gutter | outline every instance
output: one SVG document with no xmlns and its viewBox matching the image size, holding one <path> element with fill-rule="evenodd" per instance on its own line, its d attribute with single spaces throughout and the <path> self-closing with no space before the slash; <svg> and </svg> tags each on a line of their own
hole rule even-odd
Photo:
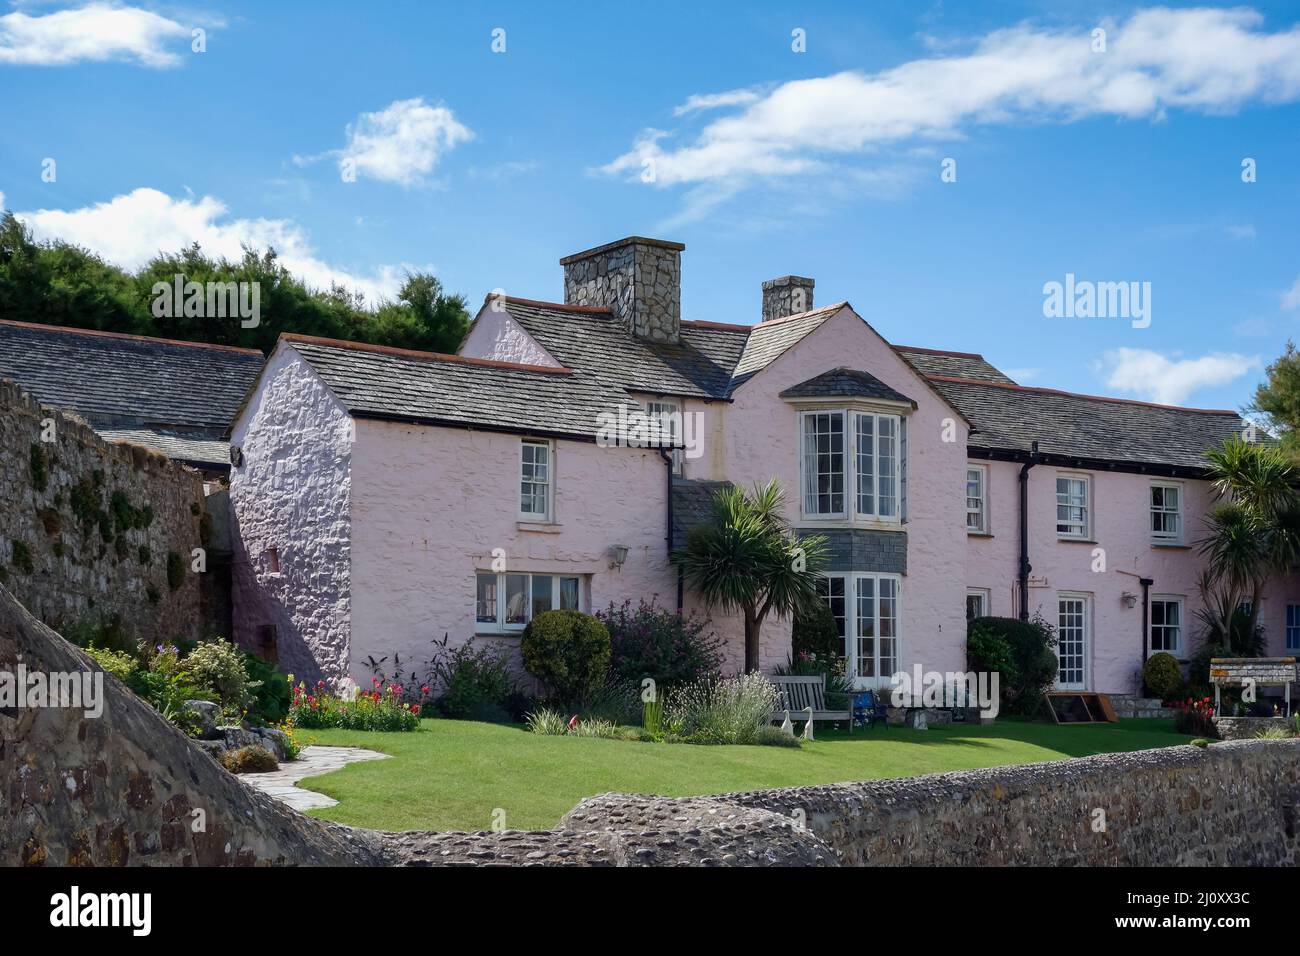
<svg viewBox="0 0 1300 956">
<path fill-rule="evenodd" d="M 1144 666 L 1148 656 L 1149 609 L 1150 588 L 1154 583 L 1154 579 L 1143 577 L 1138 580 L 1142 588 L 1142 603 L 1143 607 L 1142 615 L 1141 650 L 1139 661 L 1139 675 L 1144 674 Z M 1139 676 L 1140 691 L 1145 695 L 1148 691 L 1144 677 Z"/>
<path fill-rule="evenodd" d="M 1028 548 L 1028 485 L 1029 471 L 1040 462 L 1041 458 L 1038 451 L 1038 441 L 1031 442 L 1031 451 L 1028 459 L 1022 465 L 1019 472 L 1020 551 L 1019 556 L 1019 620 L 1028 621 L 1029 617 L 1028 581 L 1032 566 L 1029 561 Z"/>
</svg>

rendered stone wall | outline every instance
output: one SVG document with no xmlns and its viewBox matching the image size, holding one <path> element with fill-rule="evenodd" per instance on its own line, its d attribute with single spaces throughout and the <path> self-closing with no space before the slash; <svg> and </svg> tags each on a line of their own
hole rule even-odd
<svg viewBox="0 0 1300 956">
<path fill-rule="evenodd" d="M 267 657 L 271 653 L 262 636 L 274 629 L 275 654 L 282 669 L 304 679 L 341 678 L 348 674 L 351 627 L 350 557 L 352 544 L 351 509 L 353 427 L 349 414 L 292 347 L 281 345 L 268 361 L 260 387 L 234 424 L 231 444 L 241 450 L 242 463 L 232 468 L 230 482 L 234 632 L 238 643 Z"/>
<path fill-rule="evenodd" d="M 125 638 L 152 642 L 204 636 L 200 607 L 200 576 L 191 571 L 191 552 L 205 540 L 204 493 L 200 475 L 142 447 L 107 443 L 77 417 L 42 405 L 9 380 L 0 382 L 0 579 L 36 617 L 57 628 L 92 621 L 117 621 Z M 169 556 L 183 568 L 180 578 L 168 572 Z M 52 433 L 42 422 L 52 422 L 53 442 L 42 441 Z"/>
</svg>

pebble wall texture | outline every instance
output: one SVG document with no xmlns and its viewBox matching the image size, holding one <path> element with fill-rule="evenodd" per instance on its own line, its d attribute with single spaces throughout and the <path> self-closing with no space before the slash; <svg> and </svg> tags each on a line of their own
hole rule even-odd
<svg viewBox="0 0 1300 956">
<path fill-rule="evenodd" d="M 42 405 L 10 381 L 0 381 L 0 579 L 36 617 L 59 629 L 78 622 L 117 618 L 126 637 L 151 643 L 201 636 L 200 577 L 191 571 L 191 551 L 202 543 L 204 491 L 200 475 L 140 446 L 107 443 L 77 417 Z M 169 575 L 169 561 L 178 565 Z"/>
<path fill-rule="evenodd" d="M 0 709 L 0 865 L 535 865 L 582 866 L 1095 865 L 1293 865 L 1300 861 L 1296 806 L 1300 803 L 1300 740 L 1254 740 L 1089 757 L 1057 762 L 890 780 L 680 799 L 608 794 L 581 801 L 551 832 L 385 833 L 344 827 L 306 817 L 240 781 L 112 678 L 106 676 L 104 713 L 96 719 L 70 708 Z M 30 615 L 0 586 L 0 671 L 13 671 L 20 657 L 29 669 L 56 671 L 98 670 L 88 658 Z"/>
</svg>

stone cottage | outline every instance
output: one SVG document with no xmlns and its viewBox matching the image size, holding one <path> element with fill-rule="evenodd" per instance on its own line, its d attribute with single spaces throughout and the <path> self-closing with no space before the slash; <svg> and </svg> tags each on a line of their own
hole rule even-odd
<svg viewBox="0 0 1300 956">
<path fill-rule="evenodd" d="M 1060 629 L 1060 686 L 1134 693 L 1143 661 L 1154 649 L 1190 656 L 1199 561 L 1192 545 L 1211 499 L 1202 452 L 1244 428 L 1237 414 L 1093 397 L 1019 385 L 978 355 L 891 345 L 847 301 L 814 307 L 814 280 L 790 275 L 764 283 L 755 325 L 682 319 L 680 294 L 681 244 L 632 236 L 563 258 L 564 303 L 488 295 L 458 355 L 442 355 L 283 335 L 232 427 L 231 499 L 235 539 L 235 630 L 240 641 L 274 654 L 294 673 L 369 681 L 372 659 L 424 661 L 432 638 L 482 639 L 513 646 L 532 615 L 557 606 L 593 611 L 628 599 L 702 612 L 668 563 L 669 550 L 700 517 L 719 481 L 747 485 L 779 478 L 796 528 L 828 536 L 834 558 L 819 586 L 839 626 L 850 672 L 861 687 L 879 685 L 899 669 L 964 670 L 966 621 L 971 615 L 1041 615 Z M 1275 587 L 1265 595 L 1261 618 L 1275 654 L 1300 647 L 1300 608 Z M 783 663 L 790 653 L 790 622 L 770 619 L 764 627 L 763 668 Z M 741 621 L 713 614 L 733 669 L 744 661 Z M 667 442 L 627 433 L 640 414 L 666 423 Z"/>
</svg>

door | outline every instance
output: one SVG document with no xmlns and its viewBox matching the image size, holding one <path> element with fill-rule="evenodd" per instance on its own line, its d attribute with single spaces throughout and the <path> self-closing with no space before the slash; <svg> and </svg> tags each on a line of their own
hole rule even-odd
<svg viewBox="0 0 1300 956">
<path fill-rule="evenodd" d="M 1087 676 L 1090 647 L 1090 611 L 1088 598 L 1083 595 L 1069 595 L 1063 594 L 1058 596 L 1058 671 L 1057 688 L 1065 690 L 1082 690 L 1087 688 Z"/>
</svg>

